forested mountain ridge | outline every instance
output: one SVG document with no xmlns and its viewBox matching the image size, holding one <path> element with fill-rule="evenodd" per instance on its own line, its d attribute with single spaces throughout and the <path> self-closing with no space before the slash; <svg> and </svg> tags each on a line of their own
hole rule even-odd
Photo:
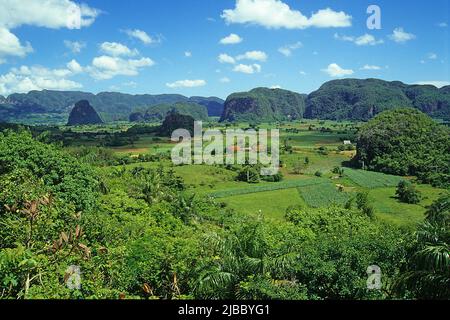
<svg viewBox="0 0 450 320">
<path fill-rule="evenodd" d="M 367 120 L 384 111 L 394 109 L 408 107 L 415 108 L 435 118 L 449 119 L 450 115 L 450 86 L 439 89 L 431 85 L 408 85 L 398 81 L 389 82 L 377 79 L 343 79 L 330 81 L 324 84 L 316 91 L 308 95 L 300 95 L 294 92 L 278 89 L 259 88 L 246 92 L 232 94 L 226 100 L 221 121 L 275 121 L 300 118 L 340 120 Z"/>
<path fill-rule="evenodd" d="M 32 91 L 26 94 L 12 94 L 5 98 L 0 95 L 0 122 L 34 122 L 51 123 L 66 122 L 69 112 L 77 101 L 86 100 L 90 103 L 105 121 L 128 120 L 130 115 L 139 108 L 144 109 L 160 105 L 173 105 L 177 103 L 194 103 L 206 107 L 209 116 L 221 116 L 221 121 L 245 121 L 268 122 L 312 118 L 338 120 L 367 120 L 384 111 L 397 108 L 410 107 L 416 108 L 432 117 L 448 120 L 450 116 L 450 85 L 439 89 L 431 85 L 410 85 L 397 81 L 390 82 L 377 79 L 343 79 L 330 81 L 322 85 L 318 90 L 307 95 L 281 89 L 256 88 L 248 92 L 233 93 L 225 101 L 216 97 L 188 97 L 176 94 L 149 95 L 151 94 L 134 95 L 112 92 L 103 92 L 98 94 L 76 91 Z M 161 121 L 166 113 L 158 117 Z M 195 115 L 188 113 L 198 119 Z"/>
<path fill-rule="evenodd" d="M 173 104 L 161 104 L 153 106 L 147 108 L 139 109 L 129 115 L 129 122 L 159 122 L 163 121 L 169 112 L 174 111 L 180 114 L 184 115 L 188 115 L 197 120 L 208 120 L 208 111 L 206 106 L 191 102 L 180 102 Z"/>
<path fill-rule="evenodd" d="M 215 97 L 206 97 L 208 98 L 202 97 L 194 96 L 189 99 L 190 103 L 191 102 L 199 104 L 204 106 L 208 109 L 208 116 L 219 117 L 222 115 L 224 107 L 224 103 L 225 101 L 219 98 Z"/>
<path fill-rule="evenodd" d="M 257 88 L 247 92 L 235 93 L 229 96 L 225 103 L 221 121 L 279 121 L 293 119 L 293 120 L 302 118 L 305 110 L 305 96 L 291 91 L 280 89 Z"/>
<path fill-rule="evenodd" d="M 127 120 L 130 114 L 138 107 L 147 106 L 147 107 L 162 104 L 174 104 L 180 102 L 196 102 L 207 107 L 212 103 L 213 113 L 217 113 L 216 109 L 220 107 L 221 99 L 214 97 L 209 98 L 197 97 L 191 99 L 182 95 L 172 94 L 150 95 L 151 94 L 135 95 L 112 92 L 103 92 L 96 95 L 88 92 L 72 91 L 58 91 L 44 90 L 42 91 L 31 91 L 26 94 L 13 94 L 2 100 L 0 97 L 0 121 L 18 121 L 34 116 L 44 119 L 56 118 L 62 120 L 66 119 L 70 111 L 76 102 L 82 100 L 87 100 L 106 121 Z"/>
<path fill-rule="evenodd" d="M 408 85 L 398 81 L 389 82 L 377 79 L 344 79 L 331 81 L 324 84 L 319 89 L 308 96 L 306 103 L 305 118 L 315 118 L 337 120 L 367 120 L 373 117 L 377 114 L 387 110 L 406 107 L 412 107 L 420 110 L 435 118 L 442 118 L 447 119 L 450 114 L 450 87 L 444 87 L 439 89 L 431 85 Z"/>
</svg>

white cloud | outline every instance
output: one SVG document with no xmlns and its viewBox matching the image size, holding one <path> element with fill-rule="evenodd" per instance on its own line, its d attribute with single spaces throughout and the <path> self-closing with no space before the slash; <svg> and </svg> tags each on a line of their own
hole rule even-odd
<svg viewBox="0 0 450 320">
<path fill-rule="evenodd" d="M 233 33 L 228 36 L 220 40 L 220 43 L 224 45 L 237 44 L 242 42 L 244 40 L 238 35 Z"/>
<path fill-rule="evenodd" d="M 235 64 L 235 59 L 227 54 L 220 54 L 218 57 L 218 61 L 221 63 Z"/>
<path fill-rule="evenodd" d="M 262 51 L 249 51 L 245 53 L 236 57 L 236 60 L 252 60 L 256 61 L 265 62 L 267 59 L 268 58 L 266 53 Z"/>
<path fill-rule="evenodd" d="M 351 17 L 344 12 L 336 12 L 329 8 L 320 10 L 315 13 L 309 18 L 305 16 L 299 11 L 291 9 L 287 4 L 279 0 L 236 0 L 236 4 L 234 9 L 230 9 L 224 10 L 221 16 L 228 23 L 253 24 L 276 29 L 282 28 L 293 29 L 303 29 L 311 27 L 325 28 L 330 27 L 347 27 L 351 26 Z"/>
<path fill-rule="evenodd" d="M 338 64 L 334 63 L 331 63 L 326 69 L 322 69 L 322 71 L 328 74 L 329 76 L 334 77 L 341 77 L 349 75 L 351 75 L 355 72 L 353 70 L 349 69 L 345 69 L 341 68 Z"/>
<path fill-rule="evenodd" d="M 66 65 L 69 70 L 74 74 L 83 72 L 83 68 L 77 61 L 73 59 Z"/>
<path fill-rule="evenodd" d="M 274 85 L 269 88 L 271 89 L 281 89 L 283 88 L 279 85 Z"/>
<path fill-rule="evenodd" d="M 441 22 L 436 25 L 439 27 L 440 27 L 444 28 L 448 26 L 449 25 L 445 22 Z"/>
<path fill-rule="evenodd" d="M 206 85 L 206 81 L 204 80 L 179 80 L 172 83 L 166 83 L 166 86 L 170 88 L 186 88 L 201 87 Z"/>
<path fill-rule="evenodd" d="M 297 42 L 297 43 L 287 45 L 279 48 L 278 51 L 285 56 L 288 57 L 292 55 L 292 51 L 296 50 L 302 47 L 302 43 L 301 42 Z"/>
<path fill-rule="evenodd" d="M 368 70 L 372 71 L 376 70 L 380 70 L 383 69 L 379 66 L 373 65 L 369 65 L 368 64 L 364 65 L 361 69 L 360 67 L 360 70 Z"/>
<path fill-rule="evenodd" d="M 224 77 L 219 80 L 221 83 L 228 83 L 232 81 L 227 77 Z"/>
<path fill-rule="evenodd" d="M 9 30 L 25 25 L 50 28 L 53 29 L 65 28 L 72 29 L 78 29 L 89 26 L 93 23 L 100 12 L 86 5 L 81 5 L 69 0 L 50 0 L 46 1 L 36 0 L 19 1 L 9 0 L 2 0 L 0 14 L 0 58 L 6 56 L 17 56 L 22 57 L 33 50 L 30 44 L 22 45 L 19 39 Z"/>
<path fill-rule="evenodd" d="M 192 57 L 192 53 L 190 51 L 186 51 L 185 53 L 184 51 L 184 56 L 188 58 Z"/>
<path fill-rule="evenodd" d="M 135 49 L 131 50 L 126 46 L 122 44 L 114 42 L 105 42 L 100 45 L 100 50 L 104 53 L 113 56 L 135 56 L 139 54 L 139 51 Z"/>
<path fill-rule="evenodd" d="M 72 90 L 82 88 L 82 85 L 69 79 L 75 72 L 69 69 L 50 69 L 39 66 L 34 66 L 30 67 L 26 66 L 22 66 L 19 68 L 13 68 L 7 73 L 3 75 L 0 75 L 0 94 L 5 95 L 13 93 L 26 93 L 32 90 L 41 90 L 45 89 L 52 90 Z M 67 64 L 73 66 L 73 63 L 70 62 Z"/>
<path fill-rule="evenodd" d="M 144 31 L 137 29 L 131 30 L 129 29 L 124 32 L 129 36 L 133 38 L 135 38 L 139 40 L 146 45 L 157 43 L 161 42 L 160 41 L 160 39 L 155 39 L 150 36 Z"/>
<path fill-rule="evenodd" d="M 86 43 L 77 41 L 74 41 L 64 40 L 64 44 L 73 54 L 77 54 L 79 53 L 86 47 Z"/>
<path fill-rule="evenodd" d="M 405 32 L 403 28 L 401 27 L 397 27 L 399 28 L 394 29 L 393 34 L 389 35 L 389 38 L 394 41 L 398 43 L 404 43 L 411 40 L 415 39 L 416 37 L 414 34 Z"/>
<path fill-rule="evenodd" d="M 432 85 L 438 88 L 441 88 L 445 86 L 449 86 L 450 85 L 450 81 L 420 81 L 415 83 L 415 84 L 422 85 Z"/>
<path fill-rule="evenodd" d="M 78 4 L 73 1 L 67 0 L 49 0 L 45 1 L 39 0 L 16 1 L 12 0 L 2 0 L 0 14 L 0 25 L 9 29 L 13 29 L 23 25 L 27 25 L 57 29 L 62 28 L 75 29 L 90 26 L 101 12 L 84 4 Z"/>
<path fill-rule="evenodd" d="M 124 59 L 119 57 L 103 56 L 95 57 L 92 62 L 92 65 L 86 68 L 86 69 L 94 79 L 99 80 L 105 80 L 110 79 L 116 76 L 135 76 L 139 74 L 139 69 L 146 67 L 154 66 L 154 62 L 152 59 L 144 57 L 139 59 Z"/>
<path fill-rule="evenodd" d="M 367 34 L 357 37 L 342 35 L 340 35 L 336 33 L 333 37 L 338 40 L 352 42 L 357 45 L 360 46 L 373 46 L 381 44 L 385 42 L 381 39 L 377 40 L 373 35 Z"/>
<path fill-rule="evenodd" d="M 0 57 L 13 56 L 24 57 L 28 53 L 32 52 L 34 50 L 28 42 L 24 45 L 21 44 L 19 39 L 7 29 L 0 27 Z"/>
<path fill-rule="evenodd" d="M 308 74 L 304 71 L 302 69 L 299 73 L 304 76 Z"/>
<path fill-rule="evenodd" d="M 428 59 L 432 60 L 436 60 L 438 57 L 436 53 L 432 53 L 432 52 L 428 54 L 427 57 Z"/>
<path fill-rule="evenodd" d="M 234 72 L 238 72 L 248 74 L 258 73 L 261 72 L 261 66 L 258 64 L 247 65 L 243 64 L 238 64 L 240 65 L 236 65 L 233 69 Z"/>
</svg>

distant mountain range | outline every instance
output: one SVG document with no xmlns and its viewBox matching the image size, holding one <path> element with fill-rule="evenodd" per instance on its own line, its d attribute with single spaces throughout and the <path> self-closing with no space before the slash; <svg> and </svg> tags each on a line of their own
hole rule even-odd
<svg viewBox="0 0 450 320">
<path fill-rule="evenodd" d="M 102 119 L 108 122 L 122 120 L 128 120 L 131 113 L 138 109 L 145 109 L 152 106 L 163 105 L 173 105 L 177 103 L 192 103 L 197 105 L 203 111 L 203 107 L 206 107 L 209 116 L 221 116 L 224 101 L 216 97 L 195 97 L 189 98 L 182 95 L 174 94 L 170 94 L 152 95 L 148 94 L 140 95 L 134 95 L 112 92 L 106 92 L 95 94 L 85 92 L 71 91 L 56 91 L 44 90 L 42 91 L 32 91 L 26 94 L 12 94 L 6 98 L 0 96 L 0 121 L 7 122 L 48 123 L 66 123 L 70 112 L 76 103 L 81 100 L 87 100 L 94 109 L 101 115 Z"/>
<path fill-rule="evenodd" d="M 169 110 L 175 110 L 203 121 L 206 115 L 220 117 L 222 121 L 246 121 L 267 122 L 311 118 L 341 120 L 366 120 L 385 110 L 406 107 L 416 108 L 435 118 L 450 119 L 450 85 L 439 89 L 430 85 L 408 85 L 398 81 L 391 82 L 375 79 L 344 79 L 327 82 L 316 91 L 308 95 L 280 89 L 257 88 L 250 91 L 231 94 L 225 101 L 216 97 L 187 97 L 175 94 L 151 95 L 134 95 L 111 92 L 105 92 L 97 94 L 71 91 L 32 91 L 27 94 L 13 94 L 5 98 L 0 95 L 0 122 L 47 123 L 65 123 L 75 103 L 81 100 L 87 100 L 106 122 L 122 120 L 145 121 L 161 121 Z"/>
<path fill-rule="evenodd" d="M 221 121 L 266 121 L 294 119 L 302 118 L 340 120 L 368 120 L 377 114 L 386 110 L 405 107 L 416 108 L 435 118 L 450 119 L 450 85 L 439 89 L 430 85 L 408 85 L 398 81 L 391 82 L 375 79 L 344 79 L 327 82 L 316 91 L 308 95 L 300 95 L 286 90 L 276 89 L 259 88 L 243 93 L 232 94 L 226 100 Z"/>
</svg>

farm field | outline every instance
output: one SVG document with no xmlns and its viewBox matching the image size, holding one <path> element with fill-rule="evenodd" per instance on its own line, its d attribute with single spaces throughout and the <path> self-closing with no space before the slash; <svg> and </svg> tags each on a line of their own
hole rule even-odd
<svg viewBox="0 0 450 320">
<path fill-rule="evenodd" d="M 261 214 L 266 217 L 277 220 L 283 219 L 287 208 L 291 206 L 304 206 L 304 202 L 299 195 L 295 188 L 294 188 L 262 192 L 220 198 L 220 201 L 227 203 L 229 207 L 243 214 L 255 215 L 256 214 Z"/>
<path fill-rule="evenodd" d="M 399 182 L 405 178 L 374 172 L 345 168 L 342 177 L 332 173 L 334 168 L 341 167 L 354 156 L 355 151 L 338 150 L 344 139 L 354 140 L 353 132 L 348 128 L 357 127 L 357 123 L 344 123 L 329 121 L 304 120 L 300 122 L 279 125 L 281 132 L 280 143 L 290 146 L 290 151 L 281 150 L 281 155 L 283 182 L 260 182 L 256 184 L 236 181 L 236 172 L 221 166 L 193 165 L 173 166 L 169 159 L 153 162 L 140 162 L 126 165 L 126 169 L 141 167 L 154 169 L 161 165 L 167 169 L 171 169 L 184 180 L 189 193 L 212 197 L 238 212 L 242 214 L 255 214 L 261 212 L 264 216 L 274 219 L 284 219 L 285 210 L 290 206 L 300 205 L 304 207 L 319 208 L 331 205 L 343 205 L 359 192 L 368 192 L 377 217 L 385 222 L 410 229 L 423 220 L 426 207 L 437 199 L 441 190 L 428 186 L 420 186 L 419 190 L 424 194 L 423 200 L 417 205 L 410 205 L 402 203 L 395 198 L 395 188 Z M 166 138 L 158 137 L 153 134 L 142 134 L 133 144 L 107 148 L 117 155 L 136 157 L 141 154 L 169 154 L 173 144 Z M 248 129 L 248 123 L 233 124 L 234 128 Z M 303 167 L 300 173 L 295 173 L 295 166 L 300 163 Z M 269 124 L 260 124 L 260 128 L 274 128 Z M 310 127 L 328 129 L 325 133 Z M 226 129 L 222 125 L 216 124 L 219 129 Z M 308 164 L 303 164 L 307 158 Z M 321 177 L 316 176 L 319 171 Z"/>
</svg>

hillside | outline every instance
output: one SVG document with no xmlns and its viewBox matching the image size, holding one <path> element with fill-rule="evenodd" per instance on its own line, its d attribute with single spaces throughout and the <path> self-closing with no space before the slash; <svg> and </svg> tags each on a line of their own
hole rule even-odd
<svg viewBox="0 0 450 320">
<path fill-rule="evenodd" d="M 158 135 L 166 137 L 171 137 L 173 132 L 178 129 L 183 129 L 188 130 L 191 134 L 194 134 L 194 124 L 195 120 L 192 116 L 179 113 L 175 111 L 169 111 L 164 120 L 162 124 L 158 130 Z"/>
<path fill-rule="evenodd" d="M 225 103 L 221 121 L 254 121 L 263 122 L 278 121 L 290 119 L 299 119 L 303 117 L 305 107 L 304 96 L 290 91 L 279 89 L 257 88 L 248 92 L 236 93 L 229 96 Z"/>
<path fill-rule="evenodd" d="M 67 125 L 71 126 L 80 125 L 98 124 L 102 124 L 103 122 L 100 117 L 95 110 L 90 104 L 87 100 L 82 100 L 77 102 L 71 112 L 68 121 Z"/>
<path fill-rule="evenodd" d="M 103 92 L 96 95 L 91 93 L 75 91 L 58 91 L 45 90 L 41 91 L 32 91 L 26 94 L 12 94 L 3 100 L 0 97 L 0 121 L 19 122 L 30 122 L 35 123 L 40 122 L 47 123 L 66 122 L 68 116 L 71 109 L 76 102 L 82 100 L 88 100 L 105 121 L 127 120 L 130 113 L 138 107 L 143 106 L 148 107 L 163 104 L 173 104 L 179 102 L 190 102 L 189 98 L 181 95 L 173 94 L 152 95 L 148 94 L 140 95 L 134 95 L 112 92 Z M 201 98 L 202 105 L 208 106 L 210 102 L 220 104 L 221 99 L 213 97 L 214 98 Z M 200 98 L 196 97 L 193 101 L 197 101 Z"/>
<path fill-rule="evenodd" d="M 447 86 L 441 89 L 428 85 L 408 85 L 398 81 L 391 82 L 375 79 L 367 79 L 363 80 L 355 79 L 344 79 L 327 82 L 318 90 L 310 94 L 307 99 L 306 104 L 305 118 L 314 118 L 338 120 L 368 120 L 377 114 L 390 109 L 406 107 L 414 107 L 424 112 L 433 117 L 440 118 L 448 118 L 450 111 L 450 91 Z"/>
<path fill-rule="evenodd" d="M 212 117 L 219 117 L 222 115 L 224 108 L 224 102 L 226 102 L 221 99 L 216 97 L 209 97 L 207 98 L 195 96 L 190 98 L 189 101 L 195 103 L 202 105 L 206 107 L 208 111 L 208 115 Z"/>
<path fill-rule="evenodd" d="M 430 183 L 436 186 L 443 186 L 447 187 L 450 183 L 450 156 L 449 152 L 450 146 L 450 129 L 439 125 L 424 113 L 412 108 L 406 108 L 383 112 L 372 119 L 360 129 L 357 139 L 358 151 L 354 161 L 370 169 L 390 174 L 406 176 L 416 176 L 424 183 Z"/>
<path fill-rule="evenodd" d="M 129 117 L 129 121 L 134 122 L 160 122 L 165 119 L 165 118 L 170 111 L 175 111 L 180 114 L 184 115 L 188 115 L 197 120 L 208 120 L 208 111 L 206 107 L 202 105 L 196 103 L 188 102 L 180 102 L 173 104 L 161 104 L 153 106 L 143 110 L 139 110 L 131 113 Z"/>
</svg>

